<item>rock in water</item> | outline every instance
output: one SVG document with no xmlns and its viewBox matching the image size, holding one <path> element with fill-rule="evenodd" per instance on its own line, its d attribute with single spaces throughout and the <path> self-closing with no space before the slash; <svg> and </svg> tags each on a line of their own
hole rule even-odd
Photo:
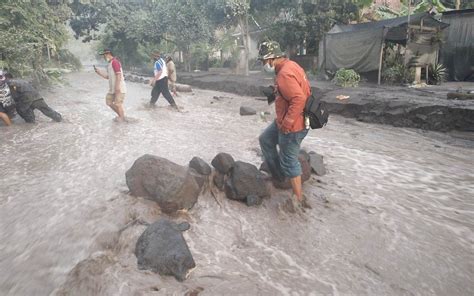
<svg viewBox="0 0 474 296">
<path fill-rule="evenodd" d="M 170 213 L 183 209 L 190 209 L 196 202 L 201 189 L 197 183 L 193 175 L 188 168 L 181 166 L 163 158 L 147 154 L 142 156 L 136 160 L 132 166 L 126 173 L 126 182 L 132 195 L 146 197 L 155 201 L 159 204 L 163 212 Z"/>
<path fill-rule="evenodd" d="M 242 116 L 255 115 L 257 113 L 255 109 L 251 108 L 252 107 L 241 106 L 240 109 L 240 115 Z"/>
<path fill-rule="evenodd" d="M 194 169 L 197 173 L 207 176 L 211 174 L 212 172 L 212 168 L 202 159 L 198 157 L 193 157 L 189 164 L 189 167 Z"/>
<path fill-rule="evenodd" d="M 232 189 L 234 190 L 235 194 L 228 196 L 230 198 L 240 200 L 245 200 L 249 196 L 253 195 L 259 197 L 265 197 L 270 195 L 267 189 L 263 174 L 254 165 L 240 161 L 235 162 L 232 170 L 232 174 L 230 179 L 232 183 Z"/>
<path fill-rule="evenodd" d="M 219 190 L 223 190 L 224 189 L 225 179 L 225 175 L 220 173 L 217 171 L 215 174 L 213 179 L 214 183 Z"/>
<path fill-rule="evenodd" d="M 179 92 L 192 92 L 192 87 L 189 85 L 184 84 L 180 84 L 176 83 L 175 86 L 176 86 L 176 90 Z"/>
<path fill-rule="evenodd" d="M 188 222 L 177 224 L 165 219 L 161 219 L 148 227 L 139 238 L 136 244 L 135 253 L 137 260 L 138 268 L 142 270 L 145 269 L 164 275 L 169 275 L 173 276 L 179 281 L 183 281 L 187 278 L 188 271 L 195 267 L 195 263 L 184 238 L 181 232 L 190 228 Z"/>
<path fill-rule="evenodd" d="M 262 204 L 262 198 L 258 197 L 260 196 L 253 195 L 249 195 L 251 196 L 247 196 L 246 201 L 247 206 L 256 206 Z"/>
<path fill-rule="evenodd" d="M 310 160 L 310 164 L 312 169 L 315 173 L 316 175 L 321 176 L 325 175 L 326 173 L 326 171 L 323 160 L 323 156 L 312 151 L 310 153 L 309 151 Z"/>
<path fill-rule="evenodd" d="M 230 170 L 235 162 L 233 158 L 230 154 L 226 153 L 218 153 L 214 158 L 211 163 L 213 167 L 217 169 L 220 173 L 225 174 L 227 174 Z"/>
</svg>

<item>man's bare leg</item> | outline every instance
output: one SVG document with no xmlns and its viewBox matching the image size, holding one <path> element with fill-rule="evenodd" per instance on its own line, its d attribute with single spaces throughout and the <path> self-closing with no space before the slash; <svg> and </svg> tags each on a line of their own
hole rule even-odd
<svg viewBox="0 0 474 296">
<path fill-rule="evenodd" d="M 0 112 L 0 119 L 8 126 L 12 125 L 11 124 L 11 121 L 7 114 L 6 114 L 2 112 Z"/>
<path fill-rule="evenodd" d="M 290 178 L 290 182 L 292 187 L 293 192 L 297 201 L 300 202 L 302 202 L 303 198 L 302 197 L 302 187 L 301 176 L 297 176 L 297 177 Z"/>
<path fill-rule="evenodd" d="M 123 105 L 121 104 L 115 104 L 115 106 L 116 110 L 115 110 L 118 115 L 119 119 L 123 121 L 125 120 Z"/>
<path fill-rule="evenodd" d="M 119 116 L 120 116 L 119 112 L 115 104 L 113 103 L 109 103 L 111 104 L 106 104 Z"/>
</svg>

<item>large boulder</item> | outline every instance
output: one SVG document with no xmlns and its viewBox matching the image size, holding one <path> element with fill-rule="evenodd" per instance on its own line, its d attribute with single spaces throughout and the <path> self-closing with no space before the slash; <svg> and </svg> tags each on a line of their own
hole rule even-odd
<svg viewBox="0 0 474 296">
<path fill-rule="evenodd" d="M 322 176 L 326 174 L 326 171 L 323 160 L 323 156 L 313 151 L 311 151 L 310 153 L 309 151 L 310 161 L 310 165 L 315 174 L 319 176 Z"/>
<path fill-rule="evenodd" d="M 209 176 L 212 172 L 212 168 L 202 159 L 198 157 L 193 157 L 189 164 L 189 167 L 192 168 L 198 173 L 202 175 Z"/>
<path fill-rule="evenodd" d="M 136 160 L 132 166 L 126 173 L 126 182 L 132 195 L 145 197 L 156 201 L 164 213 L 171 213 L 183 209 L 190 209 L 196 202 L 201 189 L 189 169 L 174 163 L 164 158 L 147 154 L 142 156 Z"/>
<path fill-rule="evenodd" d="M 230 184 L 226 188 L 226 194 L 228 198 L 232 199 L 241 200 L 246 200 L 250 196 L 254 196 L 262 198 L 269 196 L 269 194 L 264 178 L 264 176 L 254 165 L 240 161 L 234 163 L 231 173 Z"/>
<path fill-rule="evenodd" d="M 159 273 L 161 275 L 168 275 L 173 276 L 179 281 L 184 281 L 189 271 L 195 267 L 195 262 L 184 238 L 181 232 L 190 228 L 187 222 L 177 224 L 165 219 L 161 219 L 147 227 L 147 228 L 139 238 L 136 244 L 135 253 L 137 260 L 138 268 L 142 270 L 144 269 Z"/>
<path fill-rule="evenodd" d="M 218 153 L 214 158 L 211 163 L 213 167 L 221 173 L 223 174 L 227 174 L 231 169 L 235 162 L 233 158 L 230 154 L 226 153 Z"/>
</svg>

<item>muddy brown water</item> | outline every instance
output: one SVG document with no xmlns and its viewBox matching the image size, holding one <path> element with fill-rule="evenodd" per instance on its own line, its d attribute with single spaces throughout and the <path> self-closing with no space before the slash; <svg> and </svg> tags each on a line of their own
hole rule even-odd
<svg viewBox="0 0 474 296">
<path fill-rule="evenodd" d="M 48 103 L 62 113 L 67 122 L 56 124 L 39 114 L 37 125 L 28 125 L 19 120 L 10 128 L 0 127 L 0 295 L 181 295 L 192 291 L 207 295 L 474 295 L 474 146 L 472 141 L 444 134 L 361 123 L 333 115 L 327 128 L 310 132 L 303 144 L 304 148 L 322 153 L 329 173 L 324 177 L 314 177 L 304 185 L 304 190 L 314 209 L 303 214 L 290 214 L 279 207 L 289 195 L 288 191 L 274 190 L 272 198 L 265 200 L 262 206 L 250 208 L 240 203 L 228 200 L 220 193 L 204 193 L 192 210 L 172 218 L 190 222 L 191 226 L 185 236 L 197 265 L 185 282 L 179 283 L 173 278 L 137 270 L 133 250 L 136 239 L 146 226 L 130 223 L 137 218 L 152 221 L 162 215 L 153 203 L 126 195 L 125 172 L 138 157 L 146 153 L 160 155 L 185 166 L 193 156 L 199 156 L 209 162 L 217 152 L 228 152 L 238 159 L 259 165 L 258 136 L 269 123 L 259 116 L 242 117 L 237 114 L 241 103 L 253 106 L 259 111 L 274 111 L 263 102 L 250 97 L 200 90 L 177 97 L 177 103 L 184 108 L 182 113 L 171 111 L 163 98 L 159 99 L 159 108 L 146 109 L 150 89 L 146 85 L 129 83 L 125 105 L 129 123 L 116 123 L 103 101 L 108 83 L 91 73 L 69 74 L 69 84 L 43 93 Z"/>
</svg>

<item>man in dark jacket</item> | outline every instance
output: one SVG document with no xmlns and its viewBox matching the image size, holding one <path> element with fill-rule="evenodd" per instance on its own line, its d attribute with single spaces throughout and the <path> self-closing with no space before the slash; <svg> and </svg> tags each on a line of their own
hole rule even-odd
<svg viewBox="0 0 474 296">
<path fill-rule="evenodd" d="M 10 88 L 11 94 L 15 102 L 17 112 L 26 122 L 31 123 L 35 123 L 35 117 L 34 110 L 37 109 L 43 113 L 46 116 L 52 119 L 57 122 L 62 121 L 62 117 L 60 113 L 57 112 L 48 106 L 37 90 L 33 87 L 31 83 L 27 81 L 19 79 L 12 79 L 13 77 L 9 74 L 7 74 L 7 83 Z"/>
</svg>

